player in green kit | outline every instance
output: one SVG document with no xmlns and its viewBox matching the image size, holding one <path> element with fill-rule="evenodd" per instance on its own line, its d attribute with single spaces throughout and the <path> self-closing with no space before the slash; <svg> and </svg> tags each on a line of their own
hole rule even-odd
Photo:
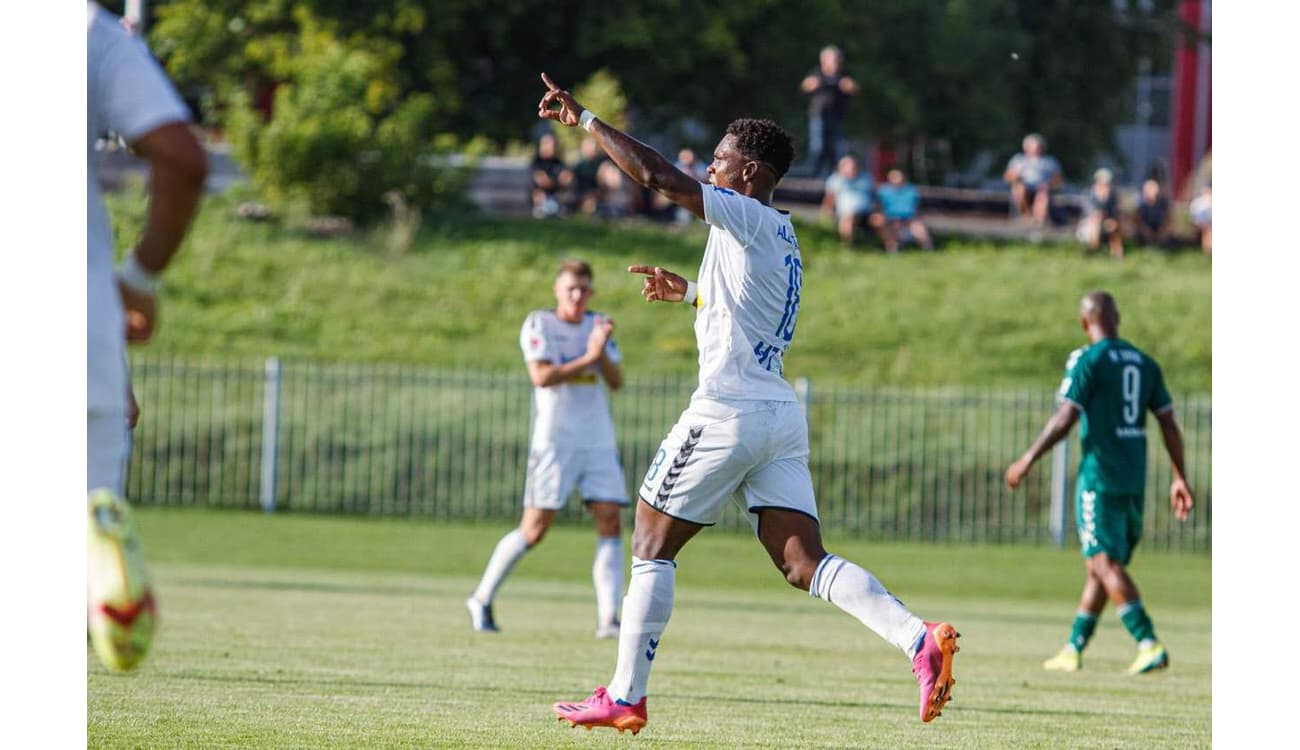
<svg viewBox="0 0 1300 750">
<path fill-rule="evenodd" d="M 1147 452 L 1145 426 L 1147 410 L 1155 413 L 1173 469 L 1170 500 L 1175 516 L 1185 522 L 1193 505 L 1193 496 L 1185 478 L 1183 441 L 1160 368 L 1152 358 L 1118 336 L 1119 312 L 1111 294 L 1100 291 L 1087 294 L 1081 302 L 1081 324 L 1091 343 L 1070 354 L 1060 389 L 1061 406 L 1026 452 L 1006 470 L 1005 480 L 1013 490 L 1020 484 L 1034 462 L 1066 435 L 1081 416 L 1081 458 L 1077 478 L 1076 519 L 1087 575 L 1069 641 L 1059 654 L 1043 663 L 1045 669 L 1076 672 L 1081 666 L 1081 653 L 1091 637 L 1108 597 L 1117 607 L 1123 624 L 1139 645 L 1138 656 L 1128 670 L 1131 675 L 1168 667 L 1170 656 L 1156 637 L 1154 627 L 1142 604 L 1137 588 L 1126 569 L 1142 531 Z"/>
</svg>

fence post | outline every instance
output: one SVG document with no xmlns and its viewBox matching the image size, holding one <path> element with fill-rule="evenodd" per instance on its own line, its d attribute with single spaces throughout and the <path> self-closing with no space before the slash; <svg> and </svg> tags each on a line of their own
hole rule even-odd
<svg viewBox="0 0 1300 750">
<path fill-rule="evenodd" d="M 798 400 L 805 414 L 805 418 L 807 418 L 808 411 L 811 393 L 811 385 L 809 379 L 803 376 L 796 378 L 793 385 Z"/>
<path fill-rule="evenodd" d="M 278 463 L 278 423 L 281 374 L 280 362 L 278 358 L 270 357 L 265 364 L 264 403 L 261 458 L 260 499 L 263 510 L 268 513 L 276 511 L 276 482 Z"/>
<path fill-rule="evenodd" d="M 1067 508 L 1069 499 L 1069 439 L 1063 439 L 1053 448 L 1050 484 L 1050 535 L 1052 544 L 1059 548 L 1064 546 Z"/>
</svg>

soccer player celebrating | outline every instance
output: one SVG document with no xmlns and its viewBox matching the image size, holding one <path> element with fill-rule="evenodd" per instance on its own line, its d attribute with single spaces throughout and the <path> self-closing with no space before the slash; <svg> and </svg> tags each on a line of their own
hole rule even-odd
<svg viewBox="0 0 1300 750">
<path fill-rule="evenodd" d="M 106 665 L 117 670 L 131 669 L 145 654 L 152 634 L 154 607 L 147 570 L 128 504 L 122 499 L 124 463 L 128 448 L 128 377 L 124 341 L 147 341 L 156 325 L 158 278 L 178 248 L 194 215 L 206 174 L 206 159 L 201 146 L 188 128 L 189 112 L 143 43 L 124 29 L 117 18 L 91 2 L 88 6 L 87 85 L 88 160 L 87 373 L 87 478 L 89 509 L 88 558 L 89 627 L 94 648 Z M 95 141 L 109 130 L 120 135 L 150 164 L 148 223 L 132 252 L 114 273 L 111 224 L 103 202 L 94 157 Z"/>
<path fill-rule="evenodd" d="M 1082 415 L 1081 440 L 1082 453 L 1077 477 L 1076 522 L 1087 574 L 1069 641 L 1057 655 L 1043 663 L 1044 669 L 1071 672 L 1081 668 L 1081 654 L 1093 633 L 1107 597 L 1117 605 L 1121 621 L 1139 645 L 1138 655 L 1128 670 L 1133 675 L 1167 667 L 1170 660 L 1141 601 L 1137 587 L 1126 569 L 1142 531 L 1147 453 L 1145 426 L 1147 410 L 1155 413 L 1173 469 L 1170 500 L 1175 516 L 1185 522 L 1193 505 L 1193 496 L 1185 478 L 1183 441 L 1160 368 L 1152 358 L 1118 336 L 1119 314 L 1115 300 L 1108 292 L 1096 291 L 1082 297 L 1079 320 L 1091 344 L 1071 353 L 1060 388 L 1061 406 L 1026 452 L 1006 470 L 1005 480 L 1012 489 L 1018 487 L 1034 462 L 1067 434 Z"/>
<path fill-rule="evenodd" d="M 957 632 L 950 624 L 924 621 L 905 608 L 871 573 L 823 548 L 808 460 L 807 421 L 783 372 L 783 356 L 793 339 L 801 300 L 802 272 L 799 245 L 788 213 L 771 207 L 773 190 L 794 159 L 790 136 L 769 120 L 741 119 L 732 122 L 714 151 L 706 185 L 682 172 L 654 150 L 600 120 L 542 74 L 547 90 L 539 103 L 539 117 L 586 129 L 620 169 L 641 185 L 655 190 L 712 226 L 696 283 L 659 267 L 636 265 L 628 270 L 645 276 L 642 294 L 649 301 L 684 303 L 693 307 L 700 366 L 699 385 L 689 405 L 662 444 L 640 487 L 633 536 L 633 565 L 623 608 L 617 664 L 612 680 L 583 701 L 554 703 L 556 716 L 574 726 L 605 726 L 637 732 L 646 724 L 647 680 L 673 609 L 677 554 L 702 529 L 716 522 L 729 496 L 742 501 L 758 538 L 789 583 L 852 614 L 908 657 L 920 686 L 920 719 L 930 722 L 949 700 Z"/>
<path fill-rule="evenodd" d="M 593 517 L 598 537 L 592 572 L 597 601 L 597 638 L 619 637 L 618 605 L 622 590 L 623 553 L 619 513 L 629 503 L 605 387 L 616 389 L 622 385 L 621 355 L 612 337 L 613 322 L 585 308 L 594 292 L 592 268 L 586 262 L 573 260 L 562 263 L 554 282 L 556 308 L 531 312 L 521 330 L 520 343 L 534 389 L 534 417 L 523 513 L 519 526 L 504 536 L 496 546 L 475 592 L 465 601 L 475 631 L 497 632 L 491 607 L 497 591 L 516 562 L 543 537 L 576 486 Z"/>
</svg>

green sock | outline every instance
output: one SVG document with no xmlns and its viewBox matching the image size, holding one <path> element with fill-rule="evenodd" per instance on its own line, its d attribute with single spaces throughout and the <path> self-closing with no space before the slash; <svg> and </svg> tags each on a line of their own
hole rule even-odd
<svg viewBox="0 0 1300 750">
<path fill-rule="evenodd" d="M 1154 627 L 1140 600 L 1136 600 L 1126 603 L 1119 608 L 1119 615 L 1122 622 L 1130 634 L 1137 642 L 1154 641 L 1155 637 Z"/>
<path fill-rule="evenodd" d="M 1097 615 L 1079 610 L 1074 619 L 1068 643 L 1078 652 L 1082 652 L 1094 633 L 1098 619 Z"/>
</svg>

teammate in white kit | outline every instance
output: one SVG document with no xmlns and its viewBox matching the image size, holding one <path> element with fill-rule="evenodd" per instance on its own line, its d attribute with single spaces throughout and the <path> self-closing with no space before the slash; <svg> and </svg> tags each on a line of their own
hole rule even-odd
<svg viewBox="0 0 1300 750">
<path fill-rule="evenodd" d="M 543 74 L 548 90 L 539 103 L 539 117 L 586 129 L 615 163 L 636 182 L 657 191 L 712 226 L 696 283 L 658 267 L 634 265 L 628 270 L 646 276 L 642 294 L 648 301 L 685 302 L 696 307 L 695 325 L 700 367 L 699 384 L 690 404 L 661 446 L 640 486 L 632 544 L 632 570 L 623 607 L 617 666 L 611 681 L 583 701 L 554 703 L 556 717 L 575 726 L 605 726 L 637 732 L 645 725 L 647 680 L 673 609 L 677 552 L 701 529 L 716 522 L 728 496 L 742 503 L 758 538 L 789 583 L 852 614 L 908 657 L 920 686 L 920 719 L 929 721 L 938 715 L 950 696 L 957 631 L 948 623 L 927 622 L 912 614 L 868 571 L 823 549 L 809 466 L 807 424 L 792 387 L 782 377 L 783 359 L 795 333 L 802 292 L 800 248 L 788 213 L 771 207 L 773 191 L 795 156 L 789 135 L 773 121 L 749 119 L 733 120 L 715 149 L 706 185 L 683 173 L 655 151 L 595 117 Z"/>
<path fill-rule="evenodd" d="M 593 517 L 598 535 L 592 573 L 597 602 L 597 638 L 617 638 L 619 633 L 618 606 L 622 591 L 623 553 L 619 511 L 629 503 L 606 391 L 622 386 L 621 355 L 612 337 L 613 322 L 585 308 L 594 292 L 592 268 L 585 261 L 570 260 L 562 263 L 554 282 L 556 308 L 531 312 L 521 330 L 520 343 L 534 388 L 534 416 L 523 514 L 519 526 L 499 540 L 476 591 L 465 601 L 475 631 L 497 632 L 491 607 L 498 589 L 518 559 L 540 542 L 576 487 Z"/>
<path fill-rule="evenodd" d="M 129 669 L 144 656 L 152 631 L 153 603 L 143 558 L 128 507 L 121 497 L 128 432 L 128 381 L 124 341 L 146 341 L 156 325 L 158 278 L 180 245 L 196 209 L 206 174 L 206 157 L 188 126 L 189 112 L 143 43 L 123 29 L 119 18 L 89 2 L 87 32 L 87 232 L 87 483 L 89 503 L 88 595 L 91 637 L 98 654 L 111 668 Z M 120 267 L 114 271 L 111 226 L 100 190 L 94 154 L 96 140 L 110 131 L 120 135 L 150 166 L 148 221 L 143 234 Z"/>
</svg>

